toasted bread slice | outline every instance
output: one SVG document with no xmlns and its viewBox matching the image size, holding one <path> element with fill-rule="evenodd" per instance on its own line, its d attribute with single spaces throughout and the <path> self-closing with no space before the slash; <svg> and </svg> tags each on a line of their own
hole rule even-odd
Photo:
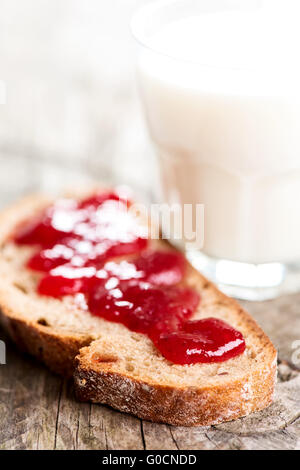
<svg viewBox="0 0 300 470">
<path fill-rule="evenodd" d="M 51 199 L 40 196 L 31 196 L 4 211 L 0 217 L 0 294 L 1 322 L 15 342 L 25 351 L 37 357 L 55 372 L 69 376 L 75 371 L 75 383 L 78 399 L 107 404 L 119 410 L 129 412 L 142 418 L 154 421 L 186 426 L 214 424 L 239 417 L 268 406 L 272 400 L 276 375 L 276 351 L 268 338 L 251 317 L 233 300 L 227 297 L 188 264 L 185 283 L 197 289 L 201 296 L 201 304 L 193 318 L 217 317 L 224 320 L 243 333 L 246 341 L 246 351 L 241 355 L 222 363 L 185 365 L 175 365 L 164 358 L 145 335 L 129 331 L 125 326 L 93 316 L 70 297 L 65 297 L 61 300 L 37 295 L 36 290 L 38 275 L 25 268 L 24 264 L 32 252 L 30 247 L 17 247 L 8 238 L 18 223 L 33 215 L 51 203 Z M 162 241 L 158 241 L 158 247 L 172 249 Z M 74 359 L 79 352 L 74 366 Z"/>
</svg>

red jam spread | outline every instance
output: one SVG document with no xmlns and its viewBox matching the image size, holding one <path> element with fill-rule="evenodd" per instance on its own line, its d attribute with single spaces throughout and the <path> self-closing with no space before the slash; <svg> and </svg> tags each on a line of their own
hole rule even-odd
<svg viewBox="0 0 300 470">
<path fill-rule="evenodd" d="M 61 200 L 49 207 L 41 214 L 21 225 L 14 236 L 15 243 L 22 245 L 33 245 L 37 249 L 27 264 L 28 268 L 40 272 L 41 277 L 37 287 L 39 294 L 54 297 L 59 297 L 81 293 L 85 296 L 88 309 L 92 314 L 113 322 L 121 323 L 131 330 L 145 334 L 150 338 L 164 357 L 176 364 L 191 364 L 209 362 L 221 362 L 241 354 L 245 349 L 245 342 L 242 334 L 223 321 L 215 318 L 207 318 L 200 320 L 190 320 L 199 305 L 200 298 L 197 292 L 184 284 L 185 260 L 181 254 L 173 251 L 154 251 L 149 248 L 146 230 L 129 211 L 130 203 L 113 192 L 97 194 L 82 201 L 67 199 Z M 127 256 L 126 261 L 121 257 Z"/>
<path fill-rule="evenodd" d="M 206 318 L 204 319 L 184 322 L 179 330 L 171 332 L 165 332 L 161 334 L 155 344 L 164 357 L 177 364 L 193 364 L 199 362 L 222 362 L 240 354 L 244 352 L 245 348 L 245 342 L 242 334 L 220 319 L 214 318 Z"/>
</svg>

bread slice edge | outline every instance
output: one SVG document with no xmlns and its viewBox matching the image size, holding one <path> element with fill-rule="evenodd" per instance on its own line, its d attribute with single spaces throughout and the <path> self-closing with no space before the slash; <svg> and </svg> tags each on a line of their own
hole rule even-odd
<svg viewBox="0 0 300 470">
<path fill-rule="evenodd" d="M 212 283 L 199 274 L 202 280 L 221 300 L 239 311 L 260 337 L 264 346 L 269 352 L 267 361 L 255 370 L 247 372 L 229 385 L 225 380 L 223 385 L 206 388 L 188 387 L 182 388 L 138 380 L 129 374 L 117 373 L 108 364 L 102 363 L 93 366 L 88 360 L 88 350 L 94 343 L 93 335 L 68 333 L 27 319 L 11 308 L 8 292 L 0 287 L 0 321 L 15 343 L 23 350 L 41 360 L 54 372 L 68 376 L 74 374 L 77 397 L 81 400 L 107 404 L 121 411 L 128 412 L 147 420 L 185 426 L 208 425 L 234 419 L 264 408 L 271 403 L 276 379 L 276 350 L 269 339 L 252 318 L 235 301 L 219 291 Z M 32 195 L 4 210 L 0 216 L 0 243 L 4 242 L 19 221 L 52 202 L 52 200 L 40 195 Z"/>
</svg>

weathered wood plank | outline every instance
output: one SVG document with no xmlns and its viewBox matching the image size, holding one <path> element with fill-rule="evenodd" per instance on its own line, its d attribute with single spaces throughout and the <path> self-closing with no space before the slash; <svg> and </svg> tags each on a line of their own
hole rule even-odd
<svg viewBox="0 0 300 470">
<path fill-rule="evenodd" d="M 143 438 L 141 430 L 141 421 L 135 417 L 120 413 L 104 406 L 92 405 L 91 410 L 90 423 L 94 436 L 99 436 L 100 432 L 105 437 L 105 446 L 101 447 L 111 450 L 116 449 L 137 449 L 142 450 L 144 449 Z"/>
<path fill-rule="evenodd" d="M 270 301 L 258 302 L 241 302 L 245 307 L 257 321 L 267 334 L 268 334 L 278 350 L 280 359 L 291 363 L 294 350 L 293 347 L 293 342 L 300 340 L 300 293 L 292 295 L 284 296 Z M 300 362 L 297 367 L 300 369 Z"/>
<path fill-rule="evenodd" d="M 164 424 L 158 425 L 154 423 L 143 421 L 142 424 L 142 429 L 144 437 L 145 445 L 145 449 L 158 450 L 164 449 L 173 450 L 177 450 L 178 448 L 176 442 L 173 435 L 173 431 L 171 426 L 163 425 Z"/>
<path fill-rule="evenodd" d="M 0 430 L 0 448 L 7 449 L 40 449 L 53 448 L 55 437 L 57 410 L 61 384 L 61 379 L 53 375 L 42 366 L 38 364 L 32 359 L 28 357 L 24 357 L 6 340 L 7 348 L 7 365 L 0 365 L 0 407 L 1 411 Z"/>
</svg>

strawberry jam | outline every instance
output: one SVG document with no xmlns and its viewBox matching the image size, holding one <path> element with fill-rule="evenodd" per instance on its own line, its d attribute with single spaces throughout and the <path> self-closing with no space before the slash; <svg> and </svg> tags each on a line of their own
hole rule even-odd
<svg viewBox="0 0 300 470">
<path fill-rule="evenodd" d="M 121 323 L 131 330 L 147 335 L 165 358 L 176 364 L 193 364 L 201 362 L 221 362 L 241 354 L 245 349 L 245 342 L 242 334 L 223 321 L 213 318 L 207 318 L 200 320 L 191 320 L 200 302 L 200 297 L 196 291 L 184 284 L 185 260 L 181 254 L 173 251 L 154 251 L 148 248 L 147 232 L 129 212 L 130 203 L 112 192 L 100 193 L 81 201 L 67 199 L 58 201 L 39 215 L 20 226 L 14 236 L 15 243 L 22 245 L 31 245 L 35 247 L 35 252 L 28 262 L 27 267 L 40 273 L 41 277 L 37 287 L 39 294 L 58 298 L 79 293 L 84 296 L 90 313 L 113 322 Z M 121 258 L 125 255 L 131 255 L 127 260 Z"/>
<path fill-rule="evenodd" d="M 194 364 L 200 362 L 204 363 L 215 362 L 221 362 L 231 358 L 244 352 L 245 348 L 245 342 L 242 334 L 223 321 L 216 318 L 206 318 L 201 320 L 184 322 L 177 331 L 169 332 L 165 332 L 159 336 L 155 343 L 157 347 L 161 352 L 164 357 L 177 364 Z"/>
<path fill-rule="evenodd" d="M 199 302 L 199 295 L 192 289 L 175 286 L 162 289 L 161 287 L 154 286 L 146 282 L 136 281 L 130 281 L 128 282 L 106 282 L 105 285 L 97 285 L 91 292 L 88 304 L 91 312 L 112 321 L 122 323 L 127 326 L 130 330 L 146 334 L 152 339 L 157 338 L 163 332 L 169 332 L 176 331 L 181 324 L 193 314 Z"/>
</svg>

